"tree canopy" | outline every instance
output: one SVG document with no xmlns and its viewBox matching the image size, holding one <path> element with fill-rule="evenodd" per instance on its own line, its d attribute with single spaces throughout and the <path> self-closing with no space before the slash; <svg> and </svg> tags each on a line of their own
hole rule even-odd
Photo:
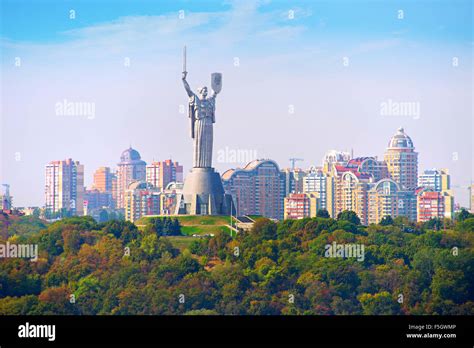
<svg viewBox="0 0 474 348">
<path fill-rule="evenodd" d="M 335 221 L 322 212 L 319 217 L 277 222 L 259 217 L 250 231 L 240 231 L 234 238 L 224 232 L 217 232 L 212 236 L 197 238 L 180 236 L 179 222 L 175 219 L 152 219 L 150 224 L 139 228 L 132 223 L 123 221 L 96 222 L 89 217 L 71 217 L 49 224 L 30 218 L 9 227 L 16 233 L 8 239 L 10 243 L 30 243 L 38 245 L 39 255 L 36 263 L 26 259 L 8 258 L 0 259 L 0 314 L 155 314 L 206 315 L 224 314 L 287 315 L 341 315 L 352 314 L 373 315 L 442 314 L 474 314 L 474 219 L 465 214 L 454 222 L 438 228 L 438 221 L 418 225 L 401 218 L 387 218 L 377 225 L 362 226 L 354 212 L 342 212 Z M 193 241 L 184 248 L 175 243 L 178 237 Z M 363 250 L 363 258 L 351 257 L 346 251 L 354 252 Z M 335 247 L 334 257 L 327 257 L 326 250 Z M 343 249 L 347 246 L 360 249 Z"/>
</svg>

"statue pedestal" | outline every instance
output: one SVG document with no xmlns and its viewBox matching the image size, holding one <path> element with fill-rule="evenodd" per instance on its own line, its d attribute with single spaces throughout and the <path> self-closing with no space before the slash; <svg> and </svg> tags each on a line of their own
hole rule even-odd
<svg viewBox="0 0 474 348">
<path fill-rule="evenodd" d="M 184 184 L 182 193 L 178 197 L 175 214 L 178 215 L 228 215 L 231 211 L 231 195 L 225 194 L 220 175 L 211 167 L 203 167 L 205 168 L 194 167 L 186 177 Z"/>
</svg>

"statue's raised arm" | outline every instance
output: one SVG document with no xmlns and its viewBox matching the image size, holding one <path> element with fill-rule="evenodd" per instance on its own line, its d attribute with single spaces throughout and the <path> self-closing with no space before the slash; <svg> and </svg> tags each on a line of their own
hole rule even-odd
<svg viewBox="0 0 474 348">
<path fill-rule="evenodd" d="M 189 97 L 188 104 L 188 114 L 190 121 L 191 138 L 194 139 L 194 151 L 193 168 L 212 168 L 212 162 L 213 126 L 215 122 L 215 100 L 216 96 L 220 91 L 222 87 L 222 74 L 218 73 L 211 74 L 211 79 L 213 94 L 208 98 L 208 89 L 205 85 L 197 89 L 197 93 L 194 93 L 186 80 L 187 75 L 186 64 L 186 47 L 183 48 L 183 65 L 182 82 Z"/>
<path fill-rule="evenodd" d="M 186 80 L 187 72 L 184 71 L 182 76 L 182 80 L 186 91 L 189 97 L 192 97 L 194 94 L 189 85 L 187 81 Z"/>
</svg>

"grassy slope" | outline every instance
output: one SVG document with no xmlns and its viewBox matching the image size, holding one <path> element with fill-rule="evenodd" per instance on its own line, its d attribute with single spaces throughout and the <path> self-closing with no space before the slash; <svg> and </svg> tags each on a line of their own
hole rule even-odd
<svg viewBox="0 0 474 348">
<path fill-rule="evenodd" d="M 226 226 L 215 226 L 209 225 L 211 226 L 182 226 L 181 229 L 182 233 L 186 235 L 201 234 L 215 234 L 215 233 L 220 231 L 225 232 L 230 232 L 230 229 Z"/>
<path fill-rule="evenodd" d="M 168 239 L 175 248 L 177 248 L 181 251 L 189 247 L 193 240 L 197 239 L 192 237 L 186 236 L 170 236 L 168 237 L 163 237 Z"/>
<path fill-rule="evenodd" d="M 171 219 L 177 218 L 182 226 L 204 226 L 208 225 L 215 226 L 224 226 L 230 223 L 230 216 L 167 216 L 173 218 Z M 143 217 L 136 221 L 136 225 L 145 225 L 152 217 Z"/>
<path fill-rule="evenodd" d="M 188 247 L 192 241 L 197 238 L 191 236 L 194 234 L 200 235 L 207 234 L 215 234 L 220 231 L 224 232 L 231 233 L 231 229 L 226 226 L 230 224 L 230 216 L 167 216 L 169 217 L 178 219 L 181 225 L 182 232 L 186 236 L 177 236 L 167 237 L 174 246 L 179 249 L 182 250 Z M 152 217 L 143 217 L 136 221 L 136 225 L 140 226 L 142 225 L 146 225 Z"/>
</svg>

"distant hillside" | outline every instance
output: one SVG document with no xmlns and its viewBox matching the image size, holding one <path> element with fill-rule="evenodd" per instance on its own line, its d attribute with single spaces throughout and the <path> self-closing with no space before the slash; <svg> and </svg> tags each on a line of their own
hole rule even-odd
<svg viewBox="0 0 474 348">
<path fill-rule="evenodd" d="M 6 239 L 7 233 L 8 236 L 19 235 L 25 236 L 34 234 L 47 227 L 47 223 L 45 221 L 33 216 L 25 216 L 11 215 L 0 213 L 0 239 Z"/>
</svg>

